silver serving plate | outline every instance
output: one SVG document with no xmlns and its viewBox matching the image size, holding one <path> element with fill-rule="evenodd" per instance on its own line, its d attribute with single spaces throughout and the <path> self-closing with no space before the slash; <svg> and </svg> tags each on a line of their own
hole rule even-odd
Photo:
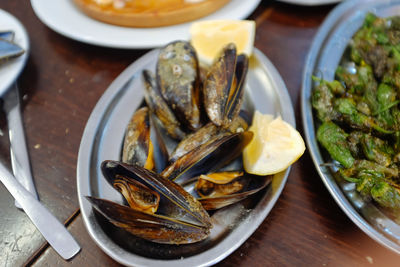
<svg viewBox="0 0 400 267">
<path fill-rule="evenodd" d="M 312 82 L 311 75 L 316 75 L 330 81 L 334 79 L 334 72 L 341 60 L 349 41 L 362 24 L 367 13 L 371 12 L 381 17 L 400 15 L 400 0 L 358 0 L 354 1 L 345 1 L 334 9 L 325 20 L 314 39 L 307 58 L 303 76 L 302 91 L 301 95 L 302 113 L 306 142 L 317 170 L 320 176 L 337 203 L 352 221 L 362 230 L 372 238 L 381 244 L 394 251 L 400 254 L 400 226 L 383 213 L 378 206 L 370 202 L 364 201 L 356 191 L 354 184 L 345 182 L 339 184 L 333 177 L 330 169 L 321 165 L 323 163 L 332 161 L 325 151 L 321 150 L 318 145 L 315 133 L 317 121 L 314 117 L 310 99 L 311 99 Z"/>
<path fill-rule="evenodd" d="M 143 101 L 143 86 L 141 75 L 143 69 L 155 70 L 155 64 L 160 50 L 153 50 L 146 54 L 126 69 L 120 75 L 110 86 L 98 102 L 87 123 L 82 139 L 78 157 L 77 176 L 78 196 L 81 210 L 85 225 L 91 237 L 103 251 L 121 264 L 132 266 L 187 266 L 206 266 L 214 264 L 222 260 L 239 247 L 257 228 L 264 220 L 276 202 L 286 182 L 290 169 L 273 176 L 272 182 L 267 189 L 253 197 L 213 213 L 212 217 L 214 226 L 209 237 L 201 242 L 188 245 L 170 245 L 158 244 L 135 237 L 115 227 L 92 211 L 92 207 L 84 196 L 95 196 L 118 202 L 122 201 L 120 194 L 109 185 L 103 177 L 100 170 L 100 165 L 102 161 L 107 159 L 116 160 L 120 159 L 122 142 L 124 135 L 125 129 L 131 116 Z M 244 106 L 249 110 L 257 109 L 263 113 L 278 115 L 294 126 L 295 120 L 292 104 L 285 85 L 279 74 L 272 64 L 259 50 L 255 49 L 254 54 L 250 60 L 250 64 L 246 87 Z"/>
</svg>

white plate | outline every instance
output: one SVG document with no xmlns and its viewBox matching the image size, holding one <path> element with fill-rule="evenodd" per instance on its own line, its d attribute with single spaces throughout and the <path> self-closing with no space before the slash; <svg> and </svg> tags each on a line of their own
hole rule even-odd
<svg viewBox="0 0 400 267">
<path fill-rule="evenodd" d="M 67 37 L 90 44 L 108 47 L 129 49 L 152 48 L 162 46 L 174 40 L 188 40 L 190 23 L 186 23 L 167 27 L 149 28 L 136 28 L 122 27 L 104 23 L 93 19 L 82 13 L 74 4 L 71 0 L 30 0 L 34 11 L 41 21 L 53 30 Z M 252 11 L 256 8 L 261 0 L 231 0 L 231 2 L 211 15 L 204 17 L 200 20 L 221 19 L 243 19 L 250 15 Z"/>
<path fill-rule="evenodd" d="M 0 96 L 3 95 L 19 75 L 25 65 L 29 50 L 29 39 L 25 29 L 23 25 L 13 16 L 5 11 L 0 9 L 0 31 L 12 30 L 15 34 L 14 38 L 14 42 L 21 46 L 26 51 L 23 55 L 8 61 L 4 63 L 0 64 Z"/>
<path fill-rule="evenodd" d="M 301 5 L 313 6 L 320 5 L 334 4 L 335 3 L 341 2 L 341 0 L 279 0 L 279 1 L 288 3 L 292 4 Z"/>
</svg>

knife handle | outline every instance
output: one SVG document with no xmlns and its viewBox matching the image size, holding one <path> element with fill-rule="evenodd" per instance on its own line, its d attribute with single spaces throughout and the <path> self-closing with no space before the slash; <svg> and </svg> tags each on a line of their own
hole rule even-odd
<svg viewBox="0 0 400 267">
<path fill-rule="evenodd" d="M 65 259 L 70 259 L 80 251 L 80 246 L 75 240 L 62 223 L 61 223 L 37 200 L 21 185 L 5 167 L 1 162 L 0 164 L 0 180 L 18 203 L 22 206 L 22 208 L 43 236 L 59 255 Z"/>
<path fill-rule="evenodd" d="M 19 90 L 15 83 L 9 90 L 10 90 L 7 95 L 7 99 L 9 107 L 6 109 L 9 132 L 11 161 L 12 168 L 14 175 L 19 182 L 38 200 L 38 195 L 32 177 L 27 147 L 25 137 L 23 124 L 21 112 L 20 107 Z M 15 201 L 16 208 L 21 208 L 17 201 Z"/>
</svg>

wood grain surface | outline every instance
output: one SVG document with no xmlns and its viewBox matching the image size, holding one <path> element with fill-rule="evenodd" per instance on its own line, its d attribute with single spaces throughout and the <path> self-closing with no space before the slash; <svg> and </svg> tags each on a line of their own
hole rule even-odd
<svg viewBox="0 0 400 267">
<path fill-rule="evenodd" d="M 82 246 L 82 251 L 70 261 L 63 261 L 46 243 L 23 212 L 15 209 L 11 195 L 0 185 L 0 266 L 19 266 L 24 265 L 47 266 L 120 266 L 115 261 L 101 251 L 87 233 L 80 214 L 76 188 L 76 169 L 79 146 L 84 127 L 95 104 L 109 85 L 125 68 L 149 50 L 121 50 L 92 46 L 69 39 L 49 29 L 35 16 L 29 1 L 12 1 L 0 0 L 0 7 L 18 18 L 25 26 L 30 38 L 31 49 L 27 64 L 18 81 L 23 99 L 22 109 L 33 174 L 41 202 L 61 221 L 65 222 L 71 232 Z M 399 266 L 400 256 L 380 245 L 365 234 L 343 213 L 324 186 L 315 169 L 308 152 L 293 166 L 286 186 L 276 205 L 261 226 L 241 247 L 217 265 L 222 266 Z M 257 24 L 255 45 L 272 61 L 284 80 L 289 91 L 296 115 L 297 128 L 303 134 L 299 99 L 303 67 L 308 50 L 318 28 L 334 5 L 314 7 L 305 7 L 264 0 L 250 16 Z M 9 165 L 7 125 L 3 113 L 0 117 L 0 160 Z"/>
</svg>

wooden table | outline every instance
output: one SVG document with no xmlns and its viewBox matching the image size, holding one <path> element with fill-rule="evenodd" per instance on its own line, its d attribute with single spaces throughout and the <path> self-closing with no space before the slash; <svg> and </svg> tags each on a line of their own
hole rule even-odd
<svg viewBox="0 0 400 267">
<path fill-rule="evenodd" d="M 121 50 L 97 47 L 77 42 L 52 31 L 36 17 L 28 1 L 1 1 L 0 7 L 17 17 L 25 26 L 30 37 L 31 50 L 27 64 L 19 80 L 20 89 L 23 96 L 23 114 L 33 174 L 41 202 L 66 225 L 82 246 L 82 251 L 69 262 L 64 262 L 44 240 L 23 212 L 15 209 L 11 195 L 0 185 L 0 266 L 34 265 L 39 266 L 119 266 L 116 262 L 100 250 L 89 236 L 83 224 L 79 208 L 76 189 L 76 169 L 79 146 L 84 127 L 95 104 L 112 81 L 131 63 L 148 50 Z M 400 256 L 378 244 L 356 227 L 340 209 L 324 186 L 314 167 L 309 154 L 305 154 L 293 167 L 286 186 L 271 213 L 254 234 L 238 249 L 217 265 L 224 266 L 396 266 L 400 263 Z M 308 50 L 315 34 L 325 17 L 334 6 L 312 7 L 302 7 L 264 0 L 249 18 L 257 22 L 255 46 L 259 49 L 272 61 L 285 81 L 295 108 L 298 129 L 302 132 L 299 97 L 303 67 Z M 0 158 L 9 165 L 7 125 L 3 113 L 0 118 Z"/>
</svg>

